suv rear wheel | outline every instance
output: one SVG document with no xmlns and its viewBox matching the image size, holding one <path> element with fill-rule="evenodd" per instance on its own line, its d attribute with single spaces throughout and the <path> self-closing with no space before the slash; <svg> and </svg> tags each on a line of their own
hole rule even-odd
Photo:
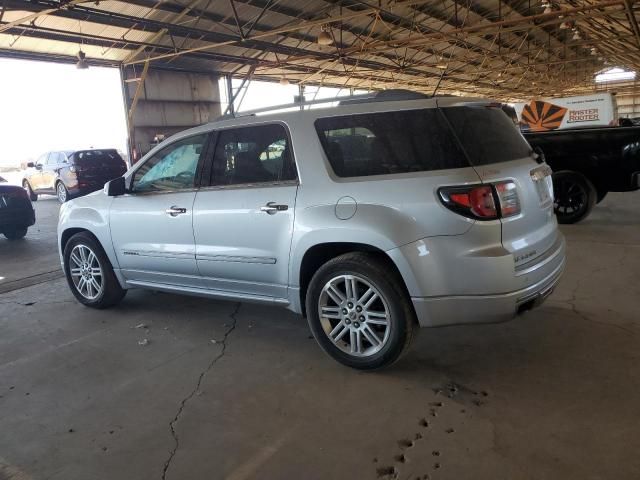
<svg viewBox="0 0 640 480">
<path fill-rule="evenodd" d="M 592 210 L 596 203 L 597 197 L 597 191 L 593 184 L 583 174 L 572 171 L 560 171 L 553 174 L 553 178 L 554 194 L 555 198 L 554 207 L 558 222 L 562 224 L 570 224 L 578 222 L 587 217 Z"/>
<path fill-rule="evenodd" d="M 122 289 L 115 275 L 112 267 L 107 257 L 99 243 L 89 232 L 81 232 L 72 236 L 67 243 L 64 250 L 64 270 L 67 281 L 76 299 L 83 304 L 89 307 L 100 309 L 106 308 L 116 304 L 125 296 L 126 290 Z"/>
<path fill-rule="evenodd" d="M 56 194 L 58 199 L 60 203 L 65 203 L 69 198 L 68 190 L 66 188 L 63 182 L 59 181 L 56 185 Z"/>
<path fill-rule="evenodd" d="M 306 297 L 306 310 L 309 324 L 314 336 L 324 351 L 340 363 L 356 369 L 369 370 L 385 367 L 396 361 L 407 349 L 411 342 L 414 326 L 415 314 L 399 278 L 389 274 L 388 266 L 371 254 L 355 252 L 336 257 L 320 267 L 311 280 Z"/>
</svg>

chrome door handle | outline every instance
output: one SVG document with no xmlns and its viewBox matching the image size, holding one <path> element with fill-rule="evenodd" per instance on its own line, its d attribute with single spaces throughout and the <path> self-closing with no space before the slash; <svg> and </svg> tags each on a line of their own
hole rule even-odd
<svg viewBox="0 0 640 480">
<path fill-rule="evenodd" d="M 164 211 L 166 212 L 165 213 L 173 217 L 177 216 L 178 215 L 183 214 L 187 212 L 187 209 L 181 207 L 173 206 Z"/>
<path fill-rule="evenodd" d="M 264 212 L 270 215 L 274 215 L 276 213 L 280 211 L 284 211 L 288 210 L 288 205 L 277 204 L 274 202 L 269 202 L 264 206 L 260 207 L 260 211 Z"/>
</svg>

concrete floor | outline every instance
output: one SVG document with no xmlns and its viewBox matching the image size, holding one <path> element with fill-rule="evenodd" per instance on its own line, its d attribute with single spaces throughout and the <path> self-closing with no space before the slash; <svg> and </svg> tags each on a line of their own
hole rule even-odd
<svg viewBox="0 0 640 480">
<path fill-rule="evenodd" d="M 0 478 L 16 479 L 378 479 L 640 479 L 640 389 L 640 194 L 610 194 L 586 222 L 563 228 L 569 243 L 568 267 L 561 285 L 542 308 L 501 325 L 453 327 L 423 330 L 408 355 L 394 367 L 379 373 L 362 374 L 342 367 L 324 355 L 311 338 L 304 320 L 284 310 L 146 292 L 131 292 L 118 308 L 94 312 L 75 303 L 62 278 L 0 294 Z M 42 262 L 37 236 L 21 244 L 0 241 L 0 276 L 16 278 L 14 270 L 35 271 Z M 39 219 L 50 204 L 37 202 Z"/>
</svg>

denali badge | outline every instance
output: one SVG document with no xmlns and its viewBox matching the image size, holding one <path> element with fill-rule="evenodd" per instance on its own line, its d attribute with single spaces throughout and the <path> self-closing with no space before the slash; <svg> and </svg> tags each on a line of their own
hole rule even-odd
<svg viewBox="0 0 640 480">
<path fill-rule="evenodd" d="M 528 252 L 518 256 L 514 257 L 514 262 L 517 263 L 518 263 L 536 255 L 538 251 L 534 250 L 529 252 Z"/>
</svg>

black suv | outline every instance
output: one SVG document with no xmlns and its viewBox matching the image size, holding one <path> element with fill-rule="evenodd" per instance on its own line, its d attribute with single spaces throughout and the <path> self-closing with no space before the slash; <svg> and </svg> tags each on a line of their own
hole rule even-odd
<svg viewBox="0 0 640 480">
<path fill-rule="evenodd" d="M 30 162 L 23 181 L 23 186 L 27 191 L 32 201 L 36 201 L 38 194 L 55 194 L 62 204 L 73 197 L 81 196 L 103 188 L 104 184 L 113 179 L 123 175 L 127 169 L 126 163 L 115 149 L 96 149 L 92 150 L 66 151 L 55 151 L 46 153 L 39 157 L 35 163 Z"/>
<path fill-rule="evenodd" d="M 22 238 L 26 235 L 28 227 L 35 223 L 35 212 L 25 190 L 17 186 L 9 185 L 4 178 L 0 177 L 0 231 L 8 240 L 17 240 Z"/>
</svg>

